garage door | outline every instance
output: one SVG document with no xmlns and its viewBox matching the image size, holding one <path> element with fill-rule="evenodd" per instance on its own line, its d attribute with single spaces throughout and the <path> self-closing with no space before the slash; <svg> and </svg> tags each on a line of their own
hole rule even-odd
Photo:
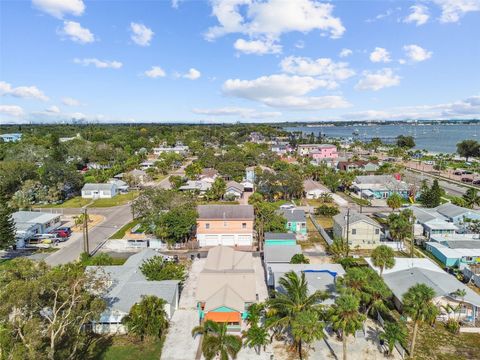
<svg viewBox="0 0 480 360">
<path fill-rule="evenodd" d="M 239 235 L 238 238 L 237 244 L 239 245 L 243 245 L 248 246 L 252 244 L 251 240 L 251 236 L 249 235 Z"/>
<path fill-rule="evenodd" d="M 235 236 L 233 235 L 222 235 L 221 238 L 221 244 L 227 246 L 231 246 L 235 245 L 234 240 L 235 240 Z"/>
<path fill-rule="evenodd" d="M 215 246 L 219 245 L 219 236 L 217 235 L 206 235 L 205 238 L 205 244 L 202 246 Z"/>
</svg>

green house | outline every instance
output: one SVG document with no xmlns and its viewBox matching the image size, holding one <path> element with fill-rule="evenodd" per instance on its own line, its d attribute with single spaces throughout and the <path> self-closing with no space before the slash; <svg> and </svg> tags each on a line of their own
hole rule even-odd
<svg viewBox="0 0 480 360">
<path fill-rule="evenodd" d="M 298 235 L 307 236 L 306 215 L 304 210 L 296 209 L 282 209 L 278 211 L 286 218 L 287 222 L 286 226 L 286 230 L 294 233 Z"/>
<path fill-rule="evenodd" d="M 268 232 L 270 233 L 265 233 L 264 237 L 265 239 L 265 246 L 270 246 L 270 245 L 274 246 L 278 245 L 289 246 L 296 245 L 296 235 L 293 233 L 274 233 Z"/>
</svg>

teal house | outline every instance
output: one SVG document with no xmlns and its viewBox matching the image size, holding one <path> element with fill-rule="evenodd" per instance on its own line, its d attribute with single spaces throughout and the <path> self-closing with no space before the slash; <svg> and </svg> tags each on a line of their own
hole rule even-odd
<svg viewBox="0 0 480 360">
<path fill-rule="evenodd" d="M 296 235 L 293 233 L 275 233 L 269 232 L 264 234 L 265 242 L 265 246 L 273 246 L 278 245 L 289 246 L 293 246 L 297 244 L 296 241 Z"/>
<path fill-rule="evenodd" d="M 306 215 L 304 210 L 296 209 L 282 209 L 278 211 L 286 218 L 287 222 L 286 226 L 286 230 L 305 237 L 307 236 Z"/>
<path fill-rule="evenodd" d="M 440 242 L 431 241 L 426 243 L 426 249 L 446 267 L 457 267 L 462 268 L 467 265 L 472 264 L 480 264 L 480 240 L 476 239 L 474 240 L 446 241 Z"/>
</svg>

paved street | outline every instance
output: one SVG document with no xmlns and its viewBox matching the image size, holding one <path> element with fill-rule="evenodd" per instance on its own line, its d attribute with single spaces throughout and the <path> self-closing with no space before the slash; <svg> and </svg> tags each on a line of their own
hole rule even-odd
<svg viewBox="0 0 480 360">
<path fill-rule="evenodd" d="M 129 204 L 121 206 L 109 208 L 95 208 L 89 209 L 89 213 L 102 215 L 106 218 L 103 222 L 89 230 L 89 238 L 90 252 L 98 246 L 124 225 L 133 219 Z M 83 239 L 81 234 L 74 234 L 61 249 L 47 257 L 46 262 L 50 265 L 64 264 L 76 260 L 83 251 Z M 64 209 L 65 214 L 71 214 L 80 213 L 81 209 Z"/>
</svg>

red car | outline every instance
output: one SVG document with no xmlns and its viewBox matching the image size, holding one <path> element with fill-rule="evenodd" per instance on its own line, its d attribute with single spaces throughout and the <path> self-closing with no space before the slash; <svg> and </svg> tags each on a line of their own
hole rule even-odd
<svg viewBox="0 0 480 360">
<path fill-rule="evenodd" d="M 57 235 L 62 238 L 67 238 L 69 237 L 69 233 L 67 231 L 63 230 L 56 230 L 52 231 L 52 233 Z"/>
</svg>

